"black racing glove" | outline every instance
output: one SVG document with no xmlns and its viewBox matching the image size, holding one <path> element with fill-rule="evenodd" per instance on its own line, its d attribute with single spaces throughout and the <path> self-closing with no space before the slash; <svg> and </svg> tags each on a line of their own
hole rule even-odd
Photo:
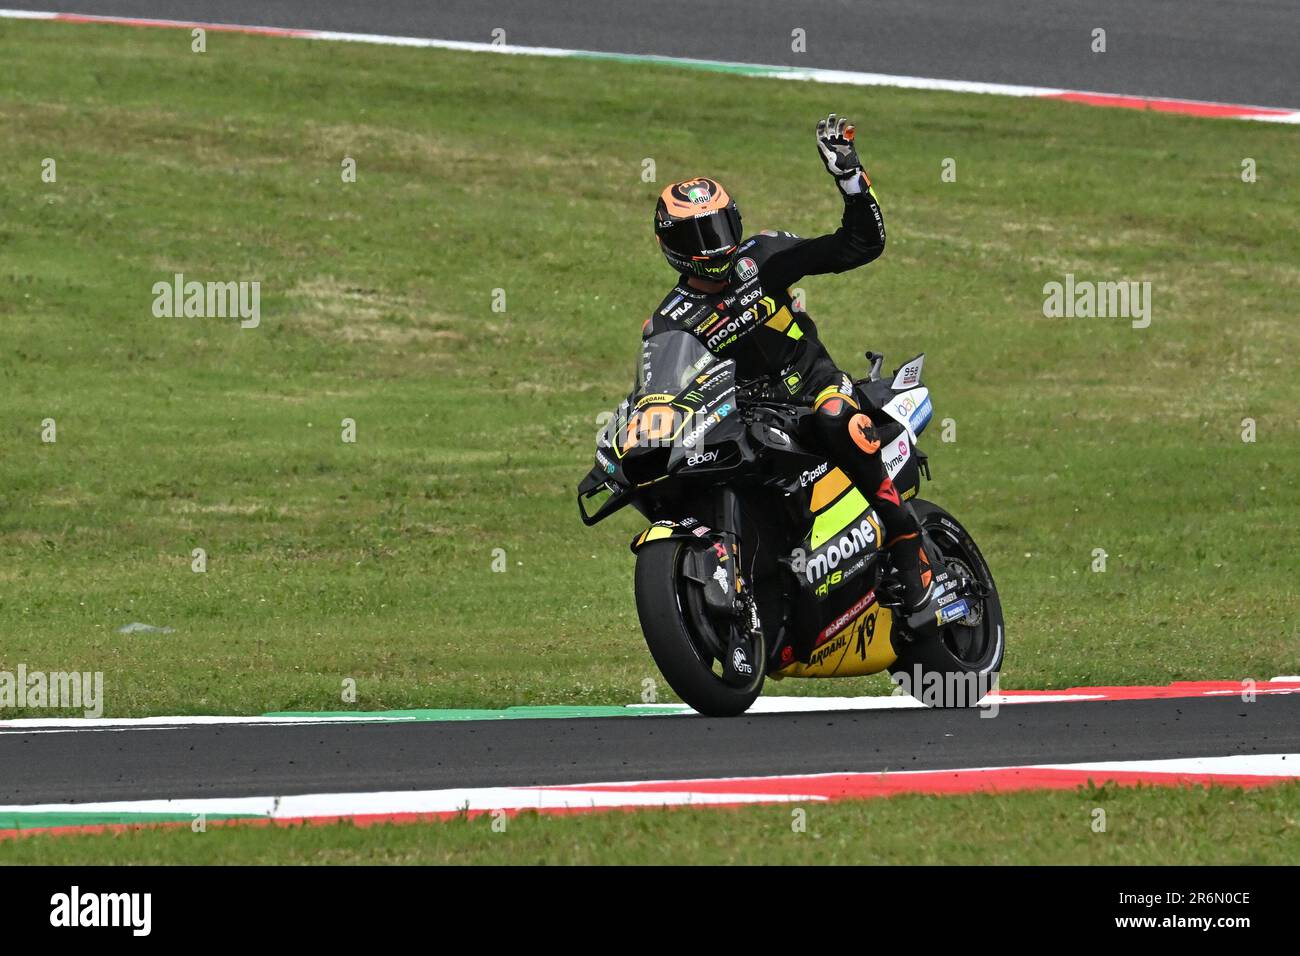
<svg viewBox="0 0 1300 956">
<path fill-rule="evenodd" d="M 832 112 L 826 119 L 819 121 L 816 132 L 819 155 L 830 174 L 835 177 L 842 192 L 848 195 L 857 194 L 862 188 L 859 176 L 864 170 L 854 144 L 855 128 L 845 117 L 838 117 Z"/>
</svg>

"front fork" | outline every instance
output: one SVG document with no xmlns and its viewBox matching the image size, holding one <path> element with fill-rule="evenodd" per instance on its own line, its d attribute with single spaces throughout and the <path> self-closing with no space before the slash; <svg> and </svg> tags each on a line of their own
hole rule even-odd
<svg viewBox="0 0 1300 956">
<path fill-rule="evenodd" d="M 739 497 L 730 486 L 723 485 L 717 491 L 715 499 L 715 528 L 719 532 L 714 551 L 723 556 L 718 567 L 729 577 L 730 597 L 726 607 L 717 609 L 730 618 L 727 650 L 723 660 L 723 677 L 730 682 L 742 685 L 752 682 L 755 668 L 764 666 L 766 646 L 756 600 L 742 571 L 742 515 Z"/>
</svg>

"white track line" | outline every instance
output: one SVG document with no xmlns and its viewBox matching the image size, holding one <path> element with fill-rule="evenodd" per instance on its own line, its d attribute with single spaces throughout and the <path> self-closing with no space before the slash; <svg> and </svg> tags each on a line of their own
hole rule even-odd
<svg viewBox="0 0 1300 956">
<path fill-rule="evenodd" d="M 559 787 L 499 787 L 226 798 L 197 798 L 36 804 L 0 806 L 0 815 L 48 813 L 214 816 L 229 815 L 268 819 L 447 813 L 462 811 L 595 809 L 761 803 L 824 802 L 832 798 L 825 793 L 816 793 L 818 781 L 849 776 L 866 778 L 939 776 L 1039 769 L 1101 774 L 1135 772 L 1173 776 L 1188 774 L 1300 779 L 1300 754 L 1265 754 L 1199 758 L 1012 766 L 913 771 L 884 774 L 814 774 L 582 784 Z M 754 785 L 774 780 L 789 781 L 790 789 L 783 793 L 754 789 Z M 672 790 L 623 790 L 619 787 L 672 786 Z M 735 790 L 697 789 L 703 785 L 734 784 Z"/>
<path fill-rule="evenodd" d="M 1173 758 L 1146 760 L 1122 760 L 1067 764 L 1040 764 L 1036 766 L 1046 769 L 1074 770 L 1088 772 L 1148 772 L 1153 773 L 1238 775 L 1274 777 L 1300 777 L 1300 754 L 1253 754 L 1218 757 Z"/>
<path fill-rule="evenodd" d="M 408 722 L 411 718 L 388 716 L 377 713 L 374 717 L 351 715 L 326 715 L 307 717 L 197 715 L 193 716 L 163 716 L 136 718 L 24 718 L 0 721 L 0 732 L 50 733 L 103 732 L 133 730 L 176 730 L 194 726 L 261 725 L 291 726 L 329 724 L 352 724 Z"/>
<path fill-rule="evenodd" d="M 186 727 L 231 725 L 276 726 L 383 723 L 431 723 L 452 722 L 461 718 L 425 718 L 376 712 L 373 716 L 322 714 L 318 716 L 161 716 L 138 718 L 19 718 L 0 721 L 0 732 L 49 733 L 103 732 L 134 730 L 178 730 Z M 908 695 L 864 697 L 759 697 L 746 713 L 768 715 L 818 712 L 842 712 L 925 709 L 926 705 Z M 986 696 L 986 708 L 1010 704 L 1092 701 L 1105 699 L 1102 695 L 1066 694 L 1024 697 L 996 694 Z M 627 716 L 647 717 L 700 716 L 686 704 L 626 704 Z M 601 717 L 587 718 L 563 714 L 539 714 L 506 718 L 487 716 L 475 718 L 485 720 L 546 719 L 605 719 Z"/>
<path fill-rule="evenodd" d="M 686 781 L 681 791 L 638 792 L 589 790 L 555 790 L 537 787 L 458 788 L 439 790 L 317 794 L 279 797 L 207 798 L 0 806 L 0 816 L 9 813 L 28 813 L 232 815 L 278 819 L 418 813 L 450 813 L 466 810 L 498 810 L 584 809 L 775 802 L 826 799 L 805 794 L 776 794 L 691 792 Z"/>
<path fill-rule="evenodd" d="M 472 717 L 423 717 L 406 713 L 377 712 L 373 714 L 265 715 L 241 716 L 199 715 L 132 718 L 22 718 L 0 721 L 0 733 L 56 733 L 117 732 L 133 730 L 176 730 L 196 726 L 248 725 L 253 726 L 287 726 L 390 723 L 435 723 L 465 720 L 570 719 L 604 719 L 609 715 L 590 716 L 549 712 L 500 716 L 476 714 Z M 759 696 L 747 713 L 753 715 L 768 715 L 833 712 L 860 712 L 926 708 L 924 704 L 905 694 L 857 697 Z M 1072 702 L 1093 702 L 1114 699 L 1178 699 L 1217 698 L 1242 695 L 1247 688 L 1235 685 L 1230 689 L 1204 689 L 1193 695 L 1114 698 L 1109 693 L 1120 688 L 1071 688 L 1075 693 L 990 693 L 980 706 L 987 711 L 1005 705 Z M 685 704 L 630 704 L 625 707 L 627 716 L 645 717 L 700 716 Z M 1256 686 L 1257 696 L 1300 694 L 1300 677 L 1281 676 L 1265 683 L 1283 686 Z"/>
</svg>

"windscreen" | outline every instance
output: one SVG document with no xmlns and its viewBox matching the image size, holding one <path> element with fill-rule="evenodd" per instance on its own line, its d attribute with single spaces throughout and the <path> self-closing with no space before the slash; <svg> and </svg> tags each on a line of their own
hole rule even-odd
<svg viewBox="0 0 1300 956">
<path fill-rule="evenodd" d="M 715 361 L 715 357 L 694 335 L 684 331 L 670 331 L 653 335 L 642 342 L 638 373 L 636 395 L 655 394 L 677 395 L 688 388 L 692 380 Z"/>
</svg>

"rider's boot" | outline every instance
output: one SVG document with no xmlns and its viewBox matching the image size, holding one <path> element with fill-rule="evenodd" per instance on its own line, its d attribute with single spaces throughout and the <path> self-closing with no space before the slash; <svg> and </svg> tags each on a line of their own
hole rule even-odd
<svg viewBox="0 0 1300 956">
<path fill-rule="evenodd" d="M 902 589 L 902 610 L 907 618 L 927 608 L 934 596 L 934 570 L 919 533 L 913 532 L 898 536 L 889 543 L 887 550 L 894 566 Z"/>
</svg>

